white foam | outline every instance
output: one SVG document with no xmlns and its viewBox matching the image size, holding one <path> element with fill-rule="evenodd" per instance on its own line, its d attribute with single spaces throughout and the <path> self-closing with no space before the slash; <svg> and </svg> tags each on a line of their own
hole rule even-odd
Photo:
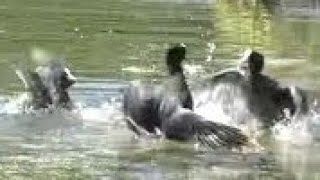
<svg viewBox="0 0 320 180">
<path fill-rule="evenodd" d="M 310 131 L 309 130 L 309 125 L 308 120 L 303 118 L 302 120 L 289 122 L 288 124 L 281 122 L 277 123 L 272 129 L 273 135 L 274 136 L 276 140 L 288 142 L 295 145 L 301 145 L 301 146 L 309 144 L 312 142 L 313 137 Z"/>
<path fill-rule="evenodd" d="M 258 139 L 261 134 L 260 123 L 248 110 L 246 99 L 244 98 L 240 89 L 233 85 L 229 84 L 221 84 L 212 89 L 202 90 L 194 93 L 195 112 L 210 120 L 241 128 L 247 134 L 254 139 Z M 288 123 L 279 122 L 272 129 L 272 136 L 278 141 L 285 141 L 297 145 L 303 145 L 312 143 L 313 139 L 320 137 L 320 115 L 315 103 L 315 107 L 311 109 L 307 116 L 300 117 L 295 117 Z M 74 97 L 76 110 L 70 113 L 78 114 L 78 118 L 85 122 L 107 123 L 111 121 L 117 121 L 122 114 L 121 111 L 121 101 L 117 98 L 98 99 L 98 104 L 91 108 L 87 103 L 85 98 L 83 102 L 79 102 L 79 97 Z M 28 98 L 28 93 L 23 93 L 19 95 L 6 98 L 9 99 L 1 102 L 0 111 L 0 115 L 10 115 L 23 114 L 23 104 Z"/>
<path fill-rule="evenodd" d="M 18 114 L 23 113 L 23 109 L 25 105 L 26 102 L 28 101 L 29 97 L 28 93 L 22 93 L 16 96 L 10 97 L 9 97 L 7 101 L 3 104 L 1 109 L 0 110 L 0 114 Z"/>
<path fill-rule="evenodd" d="M 195 95 L 195 112 L 210 120 L 241 128 L 254 142 L 262 135 L 263 131 L 261 128 L 261 122 L 252 115 L 248 110 L 247 103 L 240 90 L 236 87 L 229 84 L 220 84 L 211 90 L 198 91 Z M 303 146 L 312 143 L 314 138 L 320 137 L 320 115 L 314 106 L 307 115 L 294 116 L 288 121 L 283 120 L 275 125 L 272 129 L 272 135 L 275 140 L 285 142 L 296 145 Z"/>
<path fill-rule="evenodd" d="M 124 71 L 136 73 L 152 73 L 156 71 L 155 68 L 155 66 L 150 67 L 152 68 L 146 69 L 148 68 L 143 68 L 135 66 L 130 66 L 122 68 L 122 71 Z"/>
<path fill-rule="evenodd" d="M 189 76 L 193 76 L 200 73 L 204 73 L 204 69 L 202 65 L 195 65 L 185 64 L 184 66 L 183 64 L 184 72 Z"/>
</svg>

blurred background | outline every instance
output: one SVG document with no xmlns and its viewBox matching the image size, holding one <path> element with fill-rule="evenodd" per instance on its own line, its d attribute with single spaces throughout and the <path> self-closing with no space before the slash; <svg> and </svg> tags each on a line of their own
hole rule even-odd
<svg viewBox="0 0 320 180">
<path fill-rule="evenodd" d="M 38 47 L 46 49 L 66 58 L 69 65 L 76 74 L 83 76 L 128 79 L 135 77 L 156 77 L 164 75 L 164 54 L 167 47 L 175 43 L 184 43 L 188 46 L 187 64 L 202 66 L 208 73 L 232 66 L 237 63 L 238 56 L 244 49 L 250 47 L 258 50 L 266 55 L 267 67 L 274 75 L 284 78 L 297 78 L 304 81 L 314 81 L 313 85 L 317 84 L 318 75 L 319 41 L 318 34 L 319 28 L 319 2 L 314 0 L 283 0 L 279 1 L 271 0 L 168 0 L 164 1 L 150 0 L 131 1 L 127 0 L 96 0 L 92 2 L 87 1 L 57 0 L 53 1 L 27 0 L 2 0 L 0 4 L 0 82 L 2 91 L 19 89 L 17 79 L 8 66 L 15 63 L 31 66 L 29 53 L 32 48 Z M 212 61 L 207 61 L 209 46 L 213 42 L 216 46 Z"/>
</svg>

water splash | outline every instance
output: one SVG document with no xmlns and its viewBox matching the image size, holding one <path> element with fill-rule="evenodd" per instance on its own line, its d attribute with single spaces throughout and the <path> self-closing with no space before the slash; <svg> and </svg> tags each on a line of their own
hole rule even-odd
<svg viewBox="0 0 320 180">
<path fill-rule="evenodd" d="M 230 83 L 220 83 L 212 89 L 202 90 L 195 93 L 195 112 L 203 116 L 208 119 L 240 128 L 254 141 L 255 141 L 263 135 L 265 131 L 262 127 L 261 121 L 254 116 L 249 110 L 245 96 L 240 88 Z M 320 119 L 319 108 L 314 104 L 306 115 L 299 115 L 294 117 L 290 117 L 290 122 L 286 119 L 279 122 L 273 127 L 271 128 L 272 136 L 276 141 L 285 141 L 297 145 L 303 146 L 312 143 L 314 138 L 320 137 Z"/>
<path fill-rule="evenodd" d="M 102 103 L 97 107 L 91 107 L 84 104 L 78 103 L 77 106 L 80 110 L 79 112 L 80 112 L 82 119 L 86 122 L 105 123 L 110 122 L 110 120 L 116 121 L 117 120 L 123 118 L 123 115 L 121 109 L 122 105 L 119 101 L 119 100 L 114 98 L 109 102 Z"/>
<path fill-rule="evenodd" d="M 311 106 L 309 112 L 306 114 L 297 116 L 292 118 L 291 121 L 282 121 L 277 123 L 272 129 L 273 134 L 276 140 L 283 141 L 289 142 L 292 144 L 300 146 L 310 145 L 314 140 L 314 139 L 318 139 L 320 136 L 320 119 L 319 108 L 317 105 L 317 100 L 315 100 L 313 104 L 309 105 Z"/>
<path fill-rule="evenodd" d="M 30 54 L 31 60 L 37 64 L 38 65 L 46 65 L 52 62 L 53 58 L 54 58 L 53 54 L 50 53 L 50 52 L 40 48 L 36 47 L 35 47 L 31 49 Z"/>
<path fill-rule="evenodd" d="M 203 73 L 201 74 L 205 73 L 204 69 L 202 65 L 195 65 L 185 64 L 184 66 L 183 64 L 184 73 L 188 76 L 194 76 L 200 73 Z"/>
<path fill-rule="evenodd" d="M 153 66 L 150 68 L 143 68 L 135 66 L 128 66 L 130 67 L 126 67 L 122 68 L 122 71 L 130 72 L 135 73 L 152 73 L 156 72 L 156 70 L 155 66 Z"/>
<path fill-rule="evenodd" d="M 313 138 L 308 126 L 309 126 L 308 120 L 307 118 L 303 118 L 298 121 L 292 121 L 289 123 L 278 122 L 272 129 L 273 136 L 274 136 L 276 140 L 289 142 L 295 145 L 299 145 L 301 146 L 311 144 Z"/>
<path fill-rule="evenodd" d="M 19 128 L 24 128 L 32 124 L 36 126 L 40 124 L 46 124 L 54 126 L 59 125 L 60 127 L 67 122 L 71 122 L 75 125 L 95 123 L 111 124 L 112 125 L 117 124 L 123 116 L 121 112 L 122 103 L 121 99 L 122 97 L 121 93 L 126 84 L 122 82 L 103 80 L 86 79 L 79 77 L 79 81 L 74 87 L 70 89 L 70 95 L 74 105 L 74 109 L 71 111 L 61 109 L 41 110 L 29 110 L 24 108 L 24 104 L 28 99 L 28 92 L 21 92 L 16 95 L 10 96 L 0 96 L 0 120 L 2 125 L 2 129 L 6 129 Z M 68 126 L 71 123 L 67 123 Z"/>
<path fill-rule="evenodd" d="M 206 60 L 208 62 L 212 61 L 213 59 L 213 53 L 216 48 L 216 45 L 212 42 L 208 42 L 210 43 L 207 43 L 208 50 L 207 51 L 207 55 L 208 53 Z"/>
<path fill-rule="evenodd" d="M 264 132 L 261 128 L 261 123 L 254 115 L 249 112 L 246 99 L 240 88 L 230 83 L 222 83 L 217 85 L 212 89 L 204 89 L 194 92 L 195 112 L 203 116 L 209 120 L 226 124 L 242 129 L 253 141 L 257 141 L 262 136 Z M 122 90 L 127 84 L 116 81 L 84 79 L 79 78 L 79 82 L 75 87 L 71 89 L 70 95 L 74 102 L 76 109 L 73 113 L 77 115 L 78 119 L 85 123 L 109 123 L 114 124 L 123 123 L 121 119 L 123 115 L 121 112 L 122 102 Z M 286 141 L 298 145 L 310 144 L 316 138 L 320 138 L 320 120 L 319 107 L 315 104 L 308 114 L 304 116 L 300 116 L 296 117 L 289 122 L 285 121 L 277 123 L 271 130 L 275 140 L 280 141 Z M 20 115 L 20 118 L 26 114 L 23 111 L 23 102 L 27 97 L 27 93 L 20 93 L 22 94 L 0 98 L 0 118 L 6 119 L 5 116 Z M 38 116 L 46 117 L 43 112 Z M 20 119 L 16 116 L 17 121 Z M 71 115 L 66 113 L 66 116 Z"/>
<path fill-rule="evenodd" d="M 8 97 L 7 96 L 5 101 L 1 102 L 0 115 L 4 115 L 17 114 L 21 114 L 24 112 L 23 109 L 24 104 L 28 99 L 29 98 L 28 93 L 22 93 L 20 94 Z"/>
</svg>

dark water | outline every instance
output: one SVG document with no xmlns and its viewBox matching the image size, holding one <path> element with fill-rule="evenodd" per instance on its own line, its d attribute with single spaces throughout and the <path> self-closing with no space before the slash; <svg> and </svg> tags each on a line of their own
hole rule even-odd
<svg viewBox="0 0 320 180">
<path fill-rule="evenodd" d="M 182 42 L 186 44 L 188 51 L 186 66 L 188 79 L 191 85 L 197 84 L 197 79 L 207 77 L 213 72 L 236 65 L 239 55 L 245 48 L 250 47 L 257 49 L 266 55 L 266 72 L 286 83 L 298 85 L 308 90 L 318 92 L 320 85 L 319 73 L 320 63 L 319 43 L 320 17 L 319 3 L 315 1 L 290 0 L 276 1 L 241 1 L 177 0 L 155 1 L 104 0 L 86 1 L 59 0 L 51 1 L 29 0 L 1 0 L 0 5 L 0 90 L 2 94 L 0 98 L 0 179 L 181 179 L 320 179 L 319 127 L 303 129 L 311 124 L 296 124 L 281 130 L 278 135 L 257 139 L 264 149 L 253 148 L 243 152 L 195 150 L 192 143 L 179 144 L 163 140 L 135 140 L 124 124 L 119 111 L 122 90 L 127 84 L 127 80 L 141 79 L 160 80 L 166 75 L 163 62 L 165 50 L 172 44 Z M 81 107 L 79 112 L 31 115 L 19 114 L 14 103 L 17 94 L 22 90 L 22 86 L 11 68 L 12 64 L 29 67 L 35 67 L 30 58 L 30 51 L 35 48 L 43 48 L 66 58 L 68 64 L 80 80 L 71 91 L 75 103 Z M 208 51 L 210 43 L 215 43 L 216 47 L 212 60 L 208 59 L 212 54 Z M 307 117 L 307 122 L 318 124 L 317 115 Z"/>
</svg>

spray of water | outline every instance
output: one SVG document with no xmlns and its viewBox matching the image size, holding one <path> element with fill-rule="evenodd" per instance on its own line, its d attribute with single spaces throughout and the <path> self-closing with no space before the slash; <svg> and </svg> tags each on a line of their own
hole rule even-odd
<svg viewBox="0 0 320 180">
<path fill-rule="evenodd" d="M 264 132 L 262 131 L 260 121 L 249 112 L 246 99 L 243 94 L 240 88 L 234 85 L 226 83 L 225 84 L 221 83 L 212 89 L 205 89 L 194 93 L 195 111 L 197 113 L 212 121 L 219 122 L 240 128 L 253 139 L 257 139 Z M 313 139 L 320 137 L 320 125 L 318 107 L 316 101 L 306 115 L 293 117 L 290 121 L 281 121 L 271 128 L 272 134 L 275 140 L 289 142 L 296 145 L 303 145 L 312 143 Z M 74 102 L 77 110 L 74 111 L 85 121 L 105 122 L 115 118 L 117 116 L 121 117 L 121 100 L 117 97 L 110 97 L 107 101 L 103 101 L 98 98 L 81 100 L 79 97 L 73 96 Z M 9 115 L 25 114 L 26 113 L 23 109 L 23 104 L 28 97 L 27 93 L 21 93 L 23 94 L 13 96 L 1 101 L 0 110 L 0 116 Z M 99 92 L 94 89 L 89 93 L 97 94 L 94 96 L 100 96 Z M 91 101 L 100 101 L 92 105 Z M 94 98 L 88 95 L 86 98 Z"/>
<path fill-rule="evenodd" d="M 36 47 L 35 47 L 31 49 L 30 53 L 30 57 L 31 59 L 36 65 L 41 66 L 49 65 L 51 63 L 61 64 L 63 63 L 62 60 L 64 58 L 60 58 L 55 55 L 52 53 L 46 50 Z"/>
<path fill-rule="evenodd" d="M 284 141 L 289 142 L 292 144 L 300 146 L 308 145 L 312 143 L 314 139 L 318 139 L 320 136 L 320 119 L 319 108 L 317 104 L 318 104 L 316 99 L 312 104 L 308 105 L 310 106 L 310 110 L 305 114 L 296 116 L 291 119 L 291 121 L 282 121 L 276 124 L 272 129 L 273 134 L 276 139 L 280 141 Z"/>
<path fill-rule="evenodd" d="M 245 131 L 252 139 L 257 139 L 262 135 L 265 130 L 261 128 L 261 122 L 251 113 L 250 113 L 246 99 L 240 88 L 229 83 L 220 83 L 211 89 L 203 90 L 195 93 L 195 111 L 205 117 L 214 121 L 219 122 L 238 127 Z M 272 135 L 275 140 L 288 142 L 297 145 L 301 145 L 301 146 L 312 143 L 313 139 L 319 137 L 320 129 L 319 113 L 316 105 L 310 105 L 311 107 L 308 113 L 304 115 L 299 115 L 292 117 L 288 120 L 279 121 L 276 125 L 271 128 Z"/>
</svg>

